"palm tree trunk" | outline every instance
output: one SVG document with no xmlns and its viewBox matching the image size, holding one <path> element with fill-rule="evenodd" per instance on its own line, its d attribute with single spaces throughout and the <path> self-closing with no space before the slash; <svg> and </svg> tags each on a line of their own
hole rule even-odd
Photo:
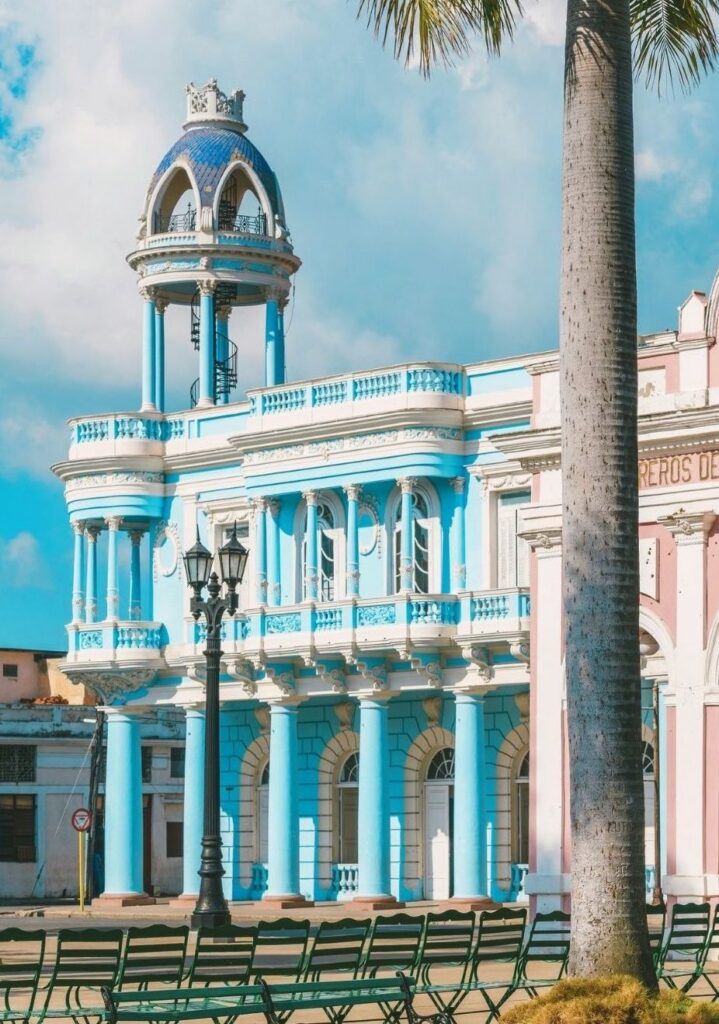
<svg viewBox="0 0 719 1024">
<path fill-rule="evenodd" d="M 638 555 L 636 305 L 632 83 L 629 0 L 568 0 L 565 76 L 561 314 L 560 328 L 562 435 L 564 600 L 572 835 L 572 945 L 570 973 L 587 977 L 612 973 L 629 973 L 655 986 L 644 911 L 644 826 L 638 633 Z"/>
</svg>

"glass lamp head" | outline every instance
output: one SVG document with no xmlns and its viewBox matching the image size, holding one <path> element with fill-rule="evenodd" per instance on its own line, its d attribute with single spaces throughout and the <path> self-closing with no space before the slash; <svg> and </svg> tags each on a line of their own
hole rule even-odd
<svg viewBox="0 0 719 1024">
<path fill-rule="evenodd" d="M 206 586 L 209 579 L 213 559 L 212 555 L 200 541 L 198 528 L 196 543 L 183 555 L 183 560 L 188 584 L 198 593 Z"/>
<path fill-rule="evenodd" d="M 245 572 L 249 552 L 238 540 L 235 523 L 230 537 L 224 545 L 219 548 L 218 555 L 222 579 L 232 591 L 241 583 Z"/>
</svg>

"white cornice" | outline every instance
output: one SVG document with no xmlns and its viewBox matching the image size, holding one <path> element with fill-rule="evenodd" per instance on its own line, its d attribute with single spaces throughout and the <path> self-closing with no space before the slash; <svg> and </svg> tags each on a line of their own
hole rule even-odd
<svg viewBox="0 0 719 1024">
<path fill-rule="evenodd" d="M 498 426 L 505 423 L 509 423 L 530 418 L 532 411 L 532 400 L 530 398 L 493 404 L 479 405 L 471 405 L 472 400 L 468 399 L 463 419 L 465 430 L 474 429 L 489 426 Z"/>
</svg>

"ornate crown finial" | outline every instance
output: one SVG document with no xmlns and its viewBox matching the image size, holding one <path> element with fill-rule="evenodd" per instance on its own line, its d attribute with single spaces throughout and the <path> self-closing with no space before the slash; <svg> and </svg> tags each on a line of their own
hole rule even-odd
<svg viewBox="0 0 719 1024">
<path fill-rule="evenodd" d="M 213 78 L 205 86 L 197 87 L 191 82 L 186 86 L 187 106 L 186 122 L 183 127 L 213 122 L 220 122 L 225 126 L 243 134 L 248 128 L 243 119 L 243 102 L 246 94 L 241 90 L 237 89 L 227 96 L 218 87 L 217 80 Z"/>
</svg>

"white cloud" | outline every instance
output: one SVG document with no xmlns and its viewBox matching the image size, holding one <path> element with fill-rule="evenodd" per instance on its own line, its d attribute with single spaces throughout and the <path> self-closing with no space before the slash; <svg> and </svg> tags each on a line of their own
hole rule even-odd
<svg viewBox="0 0 719 1024">
<path fill-rule="evenodd" d="M 675 156 L 663 152 L 659 153 L 651 147 L 647 147 L 638 151 L 635 156 L 635 168 L 637 180 L 642 181 L 658 181 L 676 172 L 681 165 Z"/>
<path fill-rule="evenodd" d="M 36 537 L 28 531 L 22 531 L 7 540 L 0 539 L 0 562 L 4 583 L 13 587 L 24 587 L 29 586 L 40 589 L 48 589 L 50 585 L 47 566 L 43 557 Z"/>
<path fill-rule="evenodd" d="M 22 400 L 5 400 L 0 407 L 0 472 L 10 475 L 22 472 L 47 479 L 50 465 L 66 456 L 69 434 L 65 423 L 59 418 L 54 421 L 46 418 L 40 413 L 37 405 Z"/>
<path fill-rule="evenodd" d="M 566 16 L 566 0 L 530 0 L 525 9 L 525 17 L 532 29 L 535 37 L 540 43 L 551 46 L 562 46 L 565 40 Z"/>
</svg>

